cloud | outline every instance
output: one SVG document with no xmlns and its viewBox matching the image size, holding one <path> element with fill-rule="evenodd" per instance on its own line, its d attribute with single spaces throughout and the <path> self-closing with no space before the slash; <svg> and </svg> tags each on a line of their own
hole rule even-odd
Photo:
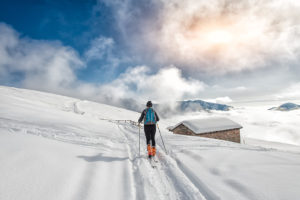
<svg viewBox="0 0 300 200">
<path fill-rule="evenodd" d="M 227 104 L 232 102 L 233 101 L 230 97 L 226 96 L 222 97 L 218 97 L 214 99 L 210 99 L 206 100 L 206 101 L 214 103 L 223 104 Z"/>
<path fill-rule="evenodd" d="M 192 79 L 188 79 L 183 77 L 180 70 L 174 66 L 172 66 L 160 69 L 157 73 L 152 73 L 149 67 L 145 66 L 139 66 L 127 69 L 124 73 L 120 75 L 117 79 L 110 83 L 100 86 L 101 94 L 105 94 L 112 95 L 111 98 L 114 99 L 134 99 L 138 102 L 143 102 L 147 100 L 151 100 L 159 102 L 180 100 L 184 98 L 194 97 L 198 95 L 200 91 L 203 91 L 205 87 L 204 83 L 200 81 Z"/>
<path fill-rule="evenodd" d="M 232 90 L 239 91 L 246 91 L 247 89 L 247 88 L 243 86 L 240 86 L 236 87 Z"/>
<path fill-rule="evenodd" d="M 71 48 L 64 46 L 59 42 L 54 42 L 38 40 L 34 40 L 27 38 L 22 38 L 16 31 L 6 24 L 0 23 L 0 77 L 1 83 L 19 85 L 23 87 L 56 92 L 63 92 L 73 87 L 77 79 L 75 72 L 76 70 L 85 66 L 75 51 Z"/>
<path fill-rule="evenodd" d="M 147 100 L 159 101 L 179 100 L 183 98 L 198 96 L 199 92 L 204 90 L 205 86 L 203 82 L 189 78 L 184 78 L 180 69 L 174 66 L 166 67 L 156 71 L 147 66 L 138 66 L 129 68 L 115 79 L 111 82 L 104 84 L 98 84 L 86 83 L 78 79 L 75 71 L 85 68 L 88 62 L 98 59 L 112 60 L 114 56 L 112 52 L 114 46 L 114 41 L 110 38 L 99 37 L 92 41 L 90 46 L 84 55 L 80 57 L 75 50 L 69 47 L 63 46 L 60 42 L 54 41 L 33 40 L 33 39 L 21 37 L 14 29 L 5 24 L 1 23 L 0 26 L 0 80 L 1 84 L 5 84 L 51 92 L 83 98 L 99 101 L 110 104 L 127 107 L 132 109 L 137 106 L 143 104 Z"/>
<path fill-rule="evenodd" d="M 17 32 L 11 27 L 3 23 L 0 23 L 0 84 L 29 88 L 87 99 L 137 110 L 148 100 L 152 100 L 159 103 L 187 99 L 201 99 L 213 98 L 218 103 L 229 103 L 232 97 L 235 100 L 250 94 L 258 92 L 246 84 L 240 83 L 241 86 L 227 82 L 219 76 L 215 78 L 216 86 L 211 86 L 205 82 L 190 77 L 182 66 L 172 65 L 161 65 L 166 67 L 159 68 L 154 65 L 133 65 L 119 75 L 114 74 L 114 80 L 107 83 L 89 83 L 79 80 L 77 72 L 85 69 L 92 62 L 99 61 L 100 72 L 108 76 L 112 75 L 106 72 L 111 68 L 118 68 L 127 58 L 115 53 L 116 48 L 115 41 L 111 38 L 100 36 L 91 41 L 90 45 L 84 54 L 80 55 L 72 48 L 64 45 L 58 41 L 52 41 L 36 40 L 24 37 Z M 287 71 L 276 71 L 270 75 L 277 77 Z M 149 48 L 149 46 L 143 46 L 143 41 L 138 40 L 143 48 L 140 53 L 141 54 Z M 233 80 L 242 81 L 246 78 L 243 77 L 239 79 L 231 78 Z M 264 86 L 263 82 L 259 82 L 255 79 L 259 86 Z M 131 14 L 133 17 L 138 10 L 133 10 Z M 140 11 L 152 19 L 149 13 Z M 266 76 L 261 76 L 262 81 L 266 81 Z M 130 36 L 128 42 L 134 42 Z M 162 59 L 164 59 L 164 52 L 161 52 Z M 123 12 L 125 21 L 127 14 Z M 245 76 L 250 77 L 248 72 Z M 158 49 L 158 54 L 162 49 Z M 256 76 L 253 73 L 251 77 Z M 161 40 L 158 36 L 156 39 Z M 290 93 L 293 94 L 292 88 Z"/>
<path fill-rule="evenodd" d="M 274 95 L 273 95 L 275 99 L 284 100 L 292 100 L 299 99 L 300 97 L 300 82 L 296 83 L 295 83 L 291 85 L 287 88 Z"/>
<path fill-rule="evenodd" d="M 114 43 L 114 41 L 112 38 L 108 38 L 101 36 L 91 41 L 91 43 L 89 49 L 85 52 L 85 56 L 88 61 L 93 60 L 99 60 L 103 59 L 104 56 L 109 56 L 113 47 Z"/>
<path fill-rule="evenodd" d="M 105 1 L 115 12 L 118 26 L 131 50 L 134 55 L 142 60 L 160 65 L 168 65 L 172 63 L 187 71 L 201 71 L 213 73 L 217 73 L 239 72 L 245 70 L 254 70 L 259 68 L 291 65 L 299 61 L 300 43 L 298 39 L 300 35 L 299 16 L 300 8 L 298 2 L 291 0 L 283 1 L 274 0 L 266 1 L 262 0 L 248 1 L 216 0 L 209 1 L 189 0 L 185 1 L 175 0 L 162 0 L 146 2 L 127 1 Z"/>
</svg>

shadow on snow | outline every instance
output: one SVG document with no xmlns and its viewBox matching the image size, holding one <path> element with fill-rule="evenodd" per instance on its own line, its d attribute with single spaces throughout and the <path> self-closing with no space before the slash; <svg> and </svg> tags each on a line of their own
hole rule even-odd
<svg viewBox="0 0 300 200">
<path fill-rule="evenodd" d="M 104 162 L 108 162 L 123 161 L 129 159 L 129 157 L 113 157 L 103 156 L 101 152 L 100 154 L 92 156 L 87 156 L 81 155 L 76 157 L 81 158 L 88 162 L 96 162 L 100 161 Z"/>
</svg>

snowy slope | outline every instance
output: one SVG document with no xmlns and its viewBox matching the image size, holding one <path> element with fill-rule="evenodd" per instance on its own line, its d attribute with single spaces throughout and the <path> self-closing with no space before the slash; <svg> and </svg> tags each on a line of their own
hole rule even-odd
<svg viewBox="0 0 300 200">
<path fill-rule="evenodd" d="M 159 162 L 157 168 L 153 169 L 145 157 L 145 138 L 141 133 L 141 156 L 139 156 L 138 127 L 128 122 L 117 120 L 138 120 L 139 113 L 92 102 L 34 91 L 5 87 L 0 87 L 0 200 L 22 199 L 26 200 L 44 199 L 71 199 L 164 199 L 262 199 L 266 200 L 287 199 L 298 199 L 300 192 L 300 154 L 261 148 L 210 139 L 185 136 L 173 135 L 164 128 L 173 124 L 166 120 L 161 120 L 160 126 L 169 154 L 164 153 L 158 132 L 157 137 Z"/>
</svg>

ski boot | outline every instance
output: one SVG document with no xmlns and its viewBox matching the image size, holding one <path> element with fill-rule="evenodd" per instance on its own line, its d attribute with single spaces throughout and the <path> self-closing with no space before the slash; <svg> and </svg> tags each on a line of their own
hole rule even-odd
<svg viewBox="0 0 300 200">
<path fill-rule="evenodd" d="M 156 149 L 154 145 L 152 148 L 152 156 L 154 157 L 156 154 Z"/>
<path fill-rule="evenodd" d="M 150 145 L 147 145 L 148 157 L 151 158 L 152 156 L 152 150 Z"/>
</svg>

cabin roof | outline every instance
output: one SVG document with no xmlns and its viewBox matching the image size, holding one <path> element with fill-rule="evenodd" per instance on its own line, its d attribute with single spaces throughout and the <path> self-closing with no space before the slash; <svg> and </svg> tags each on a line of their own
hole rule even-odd
<svg viewBox="0 0 300 200">
<path fill-rule="evenodd" d="M 228 130 L 237 129 L 241 129 L 242 127 L 241 125 L 227 118 L 219 117 L 217 118 L 211 118 L 199 119 L 187 120 L 183 121 L 172 127 L 170 127 L 171 132 L 172 131 L 176 128 L 182 124 L 191 130 L 196 134 L 202 134 L 212 132 Z"/>
</svg>

